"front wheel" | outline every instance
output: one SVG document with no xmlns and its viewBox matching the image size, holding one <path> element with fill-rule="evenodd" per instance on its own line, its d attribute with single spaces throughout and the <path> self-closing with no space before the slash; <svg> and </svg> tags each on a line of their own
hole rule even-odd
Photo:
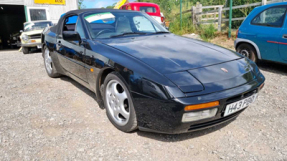
<svg viewBox="0 0 287 161">
<path fill-rule="evenodd" d="M 111 72 L 113 73 L 108 74 L 104 82 L 104 102 L 106 110 L 107 115 L 109 119 L 115 127 L 124 132 L 129 132 L 133 131 L 138 128 L 137 127 L 137 122 L 135 110 L 134 108 L 132 99 L 129 91 L 127 87 L 122 79 L 120 75 L 119 75 L 115 72 Z"/>
<path fill-rule="evenodd" d="M 248 44 L 244 43 L 244 44 L 239 45 L 237 49 L 237 52 L 253 61 L 254 62 L 256 62 L 257 61 L 256 52 L 253 46 L 252 46 Z"/>
<path fill-rule="evenodd" d="M 58 74 L 54 66 L 50 51 L 49 50 L 45 45 L 43 49 L 44 55 L 44 63 L 46 71 L 48 75 L 49 76 L 53 78 L 58 77 L 60 76 L 59 72 Z"/>
<path fill-rule="evenodd" d="M 27 47 L 22 47 L 23 54 L 28 54 L 29 52 L 29 48 Z"/>
</svg>

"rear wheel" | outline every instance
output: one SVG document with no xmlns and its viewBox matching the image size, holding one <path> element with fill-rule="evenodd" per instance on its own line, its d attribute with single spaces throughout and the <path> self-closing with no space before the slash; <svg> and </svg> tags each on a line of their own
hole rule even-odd
<svg viewBox="0 0 287 161">
<path fill-rule="evenodd" d="M 137 122 L 136 115 L 131 96 L 129 91 L 123 80 L 121 78 L 116 72 L 111 72 L 113 73 L 108 74 L 104 82 L 104 102 L 106 110 L 107 115 L 109 119 L 115 127 L 124 132 L 129 132 L 133 131 L 138 128 L 137 127 Z"/>
<path fill-rule="evenodd" d="M 23 54 L 28 54 L 29 52 L 29 48 L 27 47 L 22 47 Z"/>
<path fill-rule="evenodd" d="M 58 77 L 60 76 L 59 72 L 58 74 L 54 66 L 53 61 L 49 50 L 45 45 L 43 49 L 44 55 L 44 63 L 46 71 L 49 76 L 53 78 Z"/>
<path fill-rule="evenodd" d="M 248 44 L 244 43 L 244 44 L 239 45 L 237 49 L 237 52 L 244 56 L 249 58 L 251 60 L 255 62 L 257 61 L 256 52 L 253 46 L 252 46 Z"/>
</svg>

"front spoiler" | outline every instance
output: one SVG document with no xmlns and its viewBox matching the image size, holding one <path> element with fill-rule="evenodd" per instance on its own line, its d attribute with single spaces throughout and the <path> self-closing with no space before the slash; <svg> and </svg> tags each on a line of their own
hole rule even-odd
<svg viewBox="0 0 287 161">
<path fill-rule="evenodd" d="M 233 121 L 238 117 L 240 113 L 244 111 L 246 108 L 232 115 L 228 116 L 224 118 L 219 119 L 208 122 L 207 122 L 200 124 L 194 125 L 190 125 L 190 128 L 185 131 L 167 132 L 159 131 L 143 127 L 138 127 L 140 131 L 152 132 L 156 133 L 167 134 L 176 134 L 187 133 L 197 131 L 203 130 L 209 128 L 220 125 L 225 123 L 229 123 Z"/>
</svg>

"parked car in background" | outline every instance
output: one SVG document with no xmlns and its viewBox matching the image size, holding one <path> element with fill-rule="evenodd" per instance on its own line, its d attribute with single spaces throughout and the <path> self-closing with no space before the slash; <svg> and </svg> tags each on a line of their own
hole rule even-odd
<svg viewBox="0 0 287 161">
<path fill-rule="evenodd" d="M 148 131 L 166 133 L 183 133 L 210 127 L 233 120 L 253 102 L 264 85 L 265 78 L 259 70 L 255 63 L 235 52 L 204 42 L 175 35 L 169 32 L 152 18 L 146 14 L 141 12 L 124 10 L 92 9 L 83 9 L 70 11 L 63 15 L 56 26 L 46 29 L 42 35 L 44 65 L 47 73 L 52 78 L 67 75 L 95 93 L 98 102 L 105 107 L 108 118 L 115 127 L 125 132 L 130 132 L 137 129 Z"/>
<path fill-rule="evenodd" d="M 258 59 L 267 60 L 283 63 L 287 63 L 287 21 L 286 16 L 287 6 L 287 2 L 271 4 L 255 8 L 248 16 L 237 31 L 237 38 L 235 41 L 235 45 L 236 51 L 252 60 L 252 61 L 256 62 Z"/>
<path fill-rule="evenodd" d="M 120 9 L 127 10 L 132 10 L 144 12 L 151 16 L 152 17 L 157 21 L 164 26 L 165 26 L 165 18 L 163 14 L 163 13 L 160 12 L 160 6 L 154 3 L 140 2 L 131 2 L 133 3 L 128 3 L 120 7 Z"/>
<path fill-rule="evenodd" d="M 15 34 L 10 34 L 10 36 L 9 40 L 7 40 L 8 47 L 9 45 L 11 49 L 19 47 L 21 46 L 20 34 L 22 33 L 13 33 Z"/>
<path fill-rule="evenodd" d="M 53 25 L 52 21 L 34 21 L 30 22 L 25 22 L 24 25 L 24 31 L 19 31 L 22 32 L 20 37 L 21 39 L 21 44 L 23 53 L 25 54 L 29 53 L 30 49 L 32 48 L 36 48 L 41 49 L 41 36 L 43 29 L 49 26 L 51 26 Z"/>
</svg>

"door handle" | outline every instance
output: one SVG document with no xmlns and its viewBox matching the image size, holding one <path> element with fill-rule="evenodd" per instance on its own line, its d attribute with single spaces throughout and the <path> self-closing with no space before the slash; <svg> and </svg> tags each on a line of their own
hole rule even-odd
<svg viewBox="0 0 287 161">
<path fill-rule="evenodd" d="M 83 55 L 83 51 L 80 51 L 79 54 Z"/>
<path fill-rule="evenodd" d="M 287 39 L 287 34 L 284 34 L 283 37 L 285 39 Z"/>
<path fill-rule="evenodd" d="M 57 46 L 61 47 L 62 46 L 61 41 L 58 41 Z"/>
</svg>

